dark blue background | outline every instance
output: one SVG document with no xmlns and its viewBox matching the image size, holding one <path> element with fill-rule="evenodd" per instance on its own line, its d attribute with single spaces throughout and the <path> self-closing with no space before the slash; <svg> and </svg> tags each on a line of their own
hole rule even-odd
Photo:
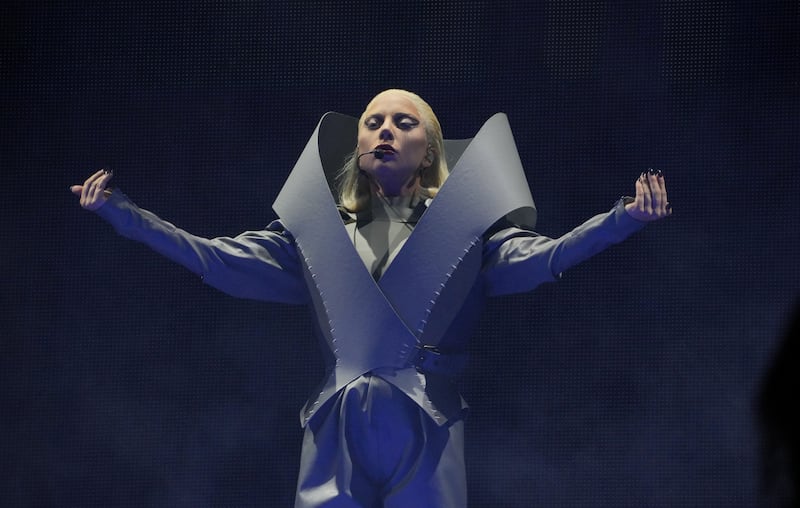
<svg viewBox="0 0 800 508">
<path fill-rule="evenodd" d="M 759 433 L 752 404 L 798 293 L 800 99 L 797 2 L 565 1 L 555 2 L 158 2 L 4 2 L 0 10 L 0 163 L 3 189 L 0 255 L 0 494 L 4 507 L 291 506 L 301 437 L 297 413 L 322 372 L 304 309 L 232 299 L 205 286 L 191 273 L 114 234 L 110 227 L 80 207 L 67 189 L 104 165 L 115 169 L 115 183 L 138 204 L 198 235 L 219 237 L 262 227 L 275 217 L 270 205 L 321 115 L 330 109 L 357 116 L 374 93 L 391 86 L 414 90 L 431 102 L 449 138 L 471 137 L 491 113 L 508 113 L 539 211 L 539 232 L 556 237 L 630 192 L 639 173 L 650 166 L 664 170 L 675 214 L 530 294 L 493 300 L 472 343 L 473 363 L 460 385 L 473 410 L 466 430 L 471 507 L 755 506 L 759 499 Z"/>
</svg>

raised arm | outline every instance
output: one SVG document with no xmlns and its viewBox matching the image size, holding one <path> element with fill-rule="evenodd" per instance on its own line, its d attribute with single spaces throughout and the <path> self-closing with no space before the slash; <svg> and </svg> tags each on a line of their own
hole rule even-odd
<svg viewBox="0 0 800 508">
<path fill-rule="evenodd" d="M 80 197 L 81 206 L 96 213 L 111 224 L 123 236 L 144 243 L 157 252 L 182 265 L 200 276 L 205 283 L 233 296 L 260 300 L 290 303 L 305 303 L 307 296 L 302 270 L 293 239 L 278 220 L 274 222 L 264 230 L 246 232 L 233 238 L 224 237 L 209 239 L 193 235 L 160 218 L 151 212 L 139 208 L 118 190 L 111 191 L 107 187 L 112 175 L 107 171 L 101 170 L 89 177 L 83 185 L 75 185 L 71 187 L 72 192 Z"/>
<path fill-rule="evenodd" d="M 541 283 L 555 280 L 561 273 L 607 248 L 624 240 L 650 222 L 670 215 L 672 211 L 667 199 L 666 184 L 662 172 L 650 170 L 639 177 L 635 183 L 636 197 L 620 199 L 613 209 L 607 213 L 596 215 L 568 233 L 558 238 L 549 238 L 528 230 L 515 227 L 505 228 L 491 235 L 484 245 L 484 275 L 486 279 L 488 293 L 492 296 L 530 291 Z"/>
</svg>

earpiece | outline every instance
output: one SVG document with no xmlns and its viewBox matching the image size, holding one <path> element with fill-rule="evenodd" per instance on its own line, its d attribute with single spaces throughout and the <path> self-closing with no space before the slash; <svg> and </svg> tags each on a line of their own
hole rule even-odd
<svg viewBox="0 0 800 508">
<path fill-rule="evenodd" d="M 425 161 L 429 164 L 433 163 L 434 155 L 433 150 L 431 146 L 429 144 L 425 158 Z"/>
</svg>

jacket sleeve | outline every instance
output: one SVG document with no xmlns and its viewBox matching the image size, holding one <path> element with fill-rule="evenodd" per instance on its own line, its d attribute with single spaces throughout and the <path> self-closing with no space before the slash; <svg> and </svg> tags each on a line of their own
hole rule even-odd
<svg viewBox="0 0 800 508">
<path fill-rule="evenodd" d="M 646 224 L 631 218 L 624 208 L 625 198 L 619 200 L 611 211 L 593 217 L 563 236 L 554 239 L 517 227 L 507 227 L 491 235 L 484 245 L 483 272 L 489 297 L 529 291 L 544 282 L 556 280 L 563 272 L 614 244 L 619 243 L 642 228 Z"/>
<path fill-rule="evenodd" d="M 274 221 L 265 230 L 245 232 L 235 237 L 204 238 L 193 235 L 160 218 L 154 214 L 137 206 L 117 189 L 113 191 L 106 203 L 95 212 L 112 225 L 120 235 L 145 244 L 155 251 L 180 264 L 201 277 L 203 282 L 232 296 L 267 301 L 290 303 L 306 303 L 307 292 L 294 240 L 279 221 Z"/>
</svg>

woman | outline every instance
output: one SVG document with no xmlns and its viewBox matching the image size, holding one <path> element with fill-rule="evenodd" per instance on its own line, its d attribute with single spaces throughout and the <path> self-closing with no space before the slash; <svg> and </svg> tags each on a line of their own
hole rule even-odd
<svg viewBox="0 0 800 508">
<path fill-rule="evenodd" d="M 545 238 L 532 231 L 533 204 L 504 117 L 493 117 L 469 145 L 449 178 L 441 129 L 432 109 L 418 96 L 403 90 L 386 90 L 371 100 L 358 122 L 357 147 L 343 169 L 337 211 L 321 172 L 316 138 L 323 136 L 322 121 L 274 205 L 281 219 L 262 231 L 244 233 L 235 238 L 203 239 L 190 234 L 133 205 L 123 194 L 107 189 L 111 174 L 101 170 L 72 188 L 84 208 L 96 211 L 123 235 L 145 243 L 203 277 L 203 281 L 235 296 L 310 305 L 330 369 L 318 392 L 311 397 L 301 416 L 305 431 L 296 507 L 463 507 L 467 505 L 463 445 L 463 419 L 467 407 L 450 381 L 464 365 L 466 344 L 486 297 L 531 290 L 540 283 L 556 279 L 561 272 L 639 230 L 645 223 L 670 215 L 663 175 L 652 170 L 635 181 L 635 197 L 621 200 L 611 211 L 594 217 L 560 239 Z"/>
</svg>

